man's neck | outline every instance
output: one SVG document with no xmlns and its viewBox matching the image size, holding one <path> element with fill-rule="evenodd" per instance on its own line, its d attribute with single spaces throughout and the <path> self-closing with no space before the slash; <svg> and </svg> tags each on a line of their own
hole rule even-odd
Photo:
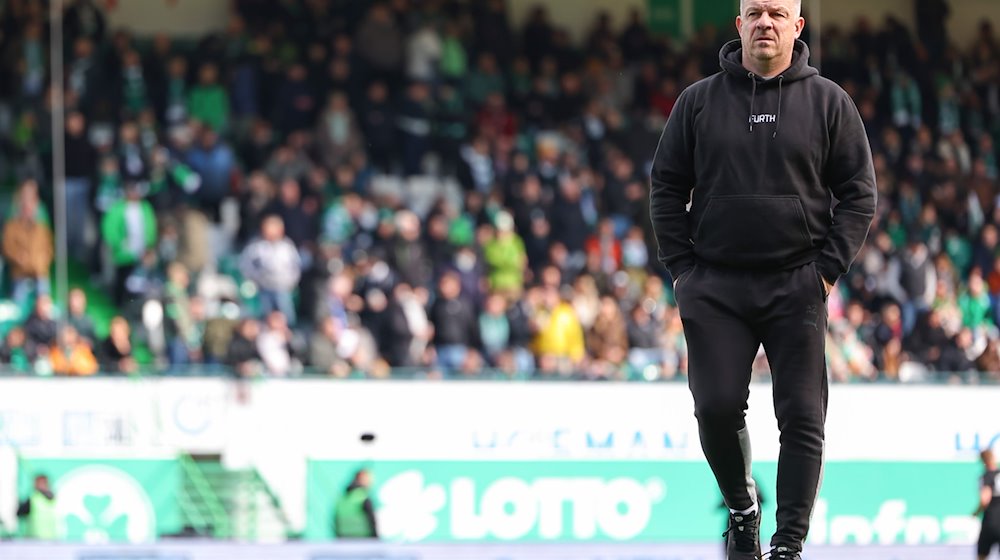
<svg viewBox="0 0 1000 560">
<path fill-rule="evenodd" d="M 773 78 L 783 73 L 791 66 L 792 62 L 791 56 L 783 60 L 761 61 L 755 61 L 744 54 L 743 61 L 743 66 L 757 76 L 768 79 Z"/>
</svg>

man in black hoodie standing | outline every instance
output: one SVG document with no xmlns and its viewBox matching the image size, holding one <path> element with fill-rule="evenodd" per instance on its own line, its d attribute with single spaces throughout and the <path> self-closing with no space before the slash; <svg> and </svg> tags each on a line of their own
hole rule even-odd
<svg viewBox="0 0 1000 560">
<path fill-rule="evenodd" d="M 689 348 L 689 378 L 703 449 L 731 513 L 727 546 L 729 559 L 759 559 L 759 512 L 751 470 L 750 440 L 745 421 L 752 361 L 762 343 L 772 368 L 774 406 L 781 435 L 776 489 L 777 530 L 771 541 L 771 559 L 799 559 L 822 473 L 827 392 L 824 350 L 827 317 L 825 301 L 833 285 L 848 269 L 864 241 L 874 213 L 876 190 L 870 149 L 859 112 L 846 92 L 808 66 L 808 47 L 798 38 L 802 32 L 801 0 L 742 0 L 736 23 L 741 38 L 725 45 L 720 54 L 721 72 L 695 84 L 681 94 L 660 139 L 651 175 L 651 218 L 659 248 L 659 257 L 671 274 Z"/>
</svg>

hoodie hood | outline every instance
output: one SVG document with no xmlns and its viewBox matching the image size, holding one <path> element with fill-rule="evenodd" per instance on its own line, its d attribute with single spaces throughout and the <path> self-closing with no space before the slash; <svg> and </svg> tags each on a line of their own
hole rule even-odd
<svg viewBox="0 0 1000 560">
<path fill-rule="evenodd" d="M 808 65 L 810 53 L 806 43 L 798 39 L 794 42 L 791 66 L 774 79 L 782 78 L 784 83 L 788 83 L 817 75 L 819 71 Z M 722 69 L 731 75 L 743 78 L 751 77 L 752 73 L 742 65 L 742 45 L 740 39 L 735 39 L 724 44 L 720 51 L 719 58 Z M 761 77 L 754 76 L 759 80 L 763 81 Z"/>
<path fill-rule="evenodd" d="M 785 82 L 789 83 L 817 75 L 819 71 L 808 65 L 809 53 L 808 47 L 802 40 L 796 40 L 793 47 L 792 62 L 790 67 L 776 77 L 768 80 L 758 76 L 744 67 L 742 63 L 742 45 L 740 40 L 736 39 L 726 43 L 720 51 L 720 65 L 726 73 L 738 78 L 750 79 L 752 88 L 751 100 L 749 108 L 749 122 L 748 129 L 749 133 L 754 133 L 753 118 L 758 84 L 777 82 L 778 86 L 778 100 L 777 123 L 771 138 L 776 138 L 780 127 L 782 89 Z"/>
</svg>

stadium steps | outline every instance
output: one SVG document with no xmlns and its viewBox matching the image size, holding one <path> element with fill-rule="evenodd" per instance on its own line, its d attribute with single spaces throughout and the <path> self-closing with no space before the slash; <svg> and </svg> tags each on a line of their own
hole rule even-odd
<svg viewBox="0 0 1000 560">
<path fill-rule="evenodd" d="M 289 524 L 277 498 L 255 469 L 226 469 L 217 456 L 194 457 L 185 454 L 181 459 L 184 476 L 179 502 L 185 525 L 200 534 L 216 538 L 255 542 L 279 542 L 289 538 Z"/>
</svg>

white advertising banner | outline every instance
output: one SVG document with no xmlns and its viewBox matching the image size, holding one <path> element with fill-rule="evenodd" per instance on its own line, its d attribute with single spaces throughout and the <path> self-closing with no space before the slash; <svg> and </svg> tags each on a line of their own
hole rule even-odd
<svg viewBox="0 0 1000 560">
<path fill-rule="evenodd" d="M 0 379 L 0 445 L 9 445 L 19 452 L 39 456 L 156 457 L 175 454 L 179 451 L 216 452 L 224 446 L 228 437 L 227 428 L 228 412 L 232 389 L 227 382 L 217 379 L 172 379 L 160 380 L 98 379 L 13 379 Z"/>
<path fill-rule="evenodd" d="M 459 382 L 293 380 L 255 382 L 241 390 L 226 379 L 40 379 L 0 378 L 0 443 L 34 455 L 169 455 L 180 451 L 230 454 L 233 461 L 253 461 L 258 452 L 279 452 L 322 459 L 509 460 L 702 460 L 691 395 L 683 384 Z M 974 451 L 1000 443 L 1000 386 L 939 386 L 854 385 L 831 387 L 827 431 L 828 460 L 942 461 L 968 460 Z M 754 384 L 747 416 L 756 459 L 776 460 L 778 451 L 778 434 L 768 384 Z M 375 443 L 365 444 L 358 436 L 366 432 L 376 435 Z"/>
</svg>

